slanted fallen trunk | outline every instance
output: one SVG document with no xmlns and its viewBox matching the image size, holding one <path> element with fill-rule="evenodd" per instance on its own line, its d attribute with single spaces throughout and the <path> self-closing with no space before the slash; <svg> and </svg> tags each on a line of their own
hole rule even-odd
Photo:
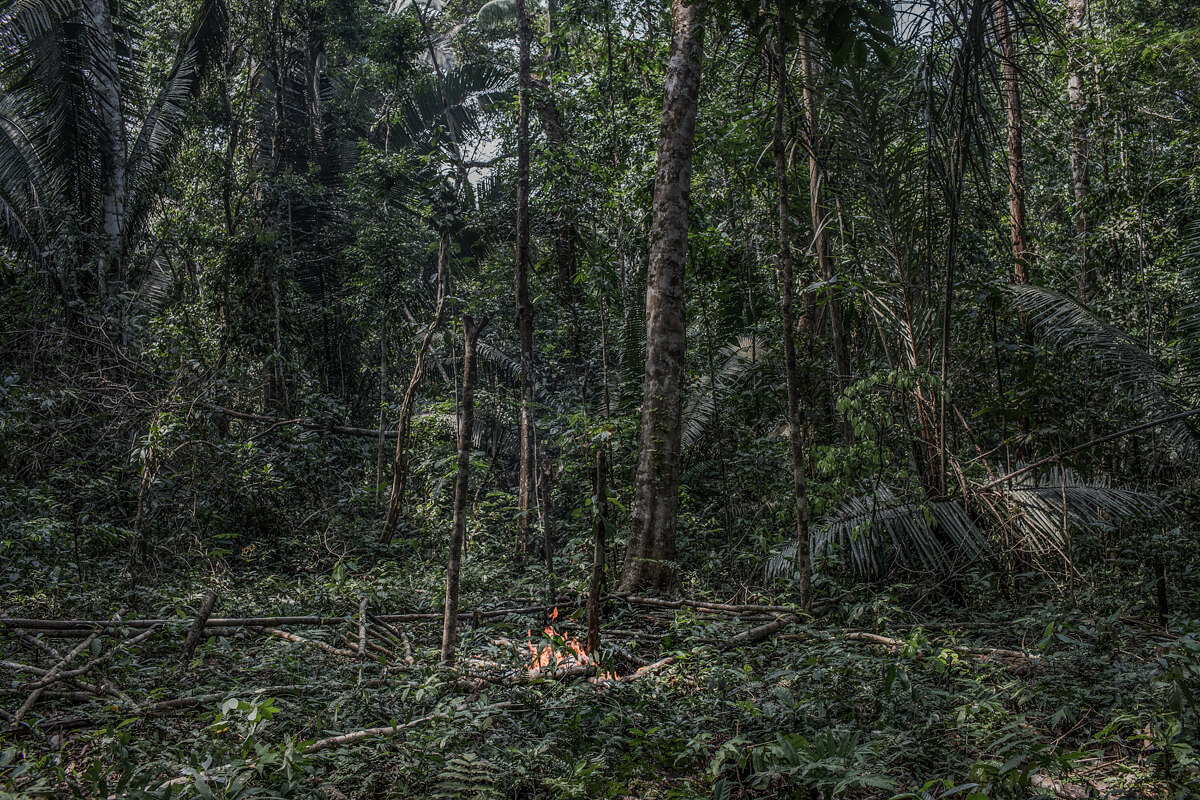
<svg viewBox="0 0 1200 800">
<path fill-rule="evenodd" d="M 207 621 L 211 615 L 218 597 L 216 589 L 210 589 L 206 595 L 189 630 L 180 654 L 179 661 L 181 667 L 186 667 L 190 661 L 198 645 L 203 638 Z"/>
</svg>

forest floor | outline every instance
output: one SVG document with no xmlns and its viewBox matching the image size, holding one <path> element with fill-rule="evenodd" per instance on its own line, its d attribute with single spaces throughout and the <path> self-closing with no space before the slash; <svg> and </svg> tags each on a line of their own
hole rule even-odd
<svg viewBox="0 0 1200 800">
<path fill-rule="evenodd" d="M 47 585 L 11 592 L 1 633 L 0 797 L 309 797 L 708 798 L 777 797 L 1200 797 L 1196 758 L 1179 723 L 1200 674 L 1200 623 L 1179 620 L 1168 631 L 1146 615 L 1072 607 L 1042 599 L 1016 610 L 1010 601 L 966 609 L 932 603 L 915 615 L 884 593 L 824 604 L 813 617 L 761 599 L 741 606 L 608 598 L 598 665 L 571 653 L 572 638 L 585 638 L 585 614 L 579 596 L 515 600 L 468 590 L 456 668 L 437 666 L 441 624 L 434 587 L 404 580 L 405 570 L 390 561 L 368 568 L 340 559 L 322 576 L 274 574 L 259 567 L 214 581 L 196 576 L 134 590 L 127 579 L 91 577 L 70 591 Z M 217 600 L 209 626 L 186 661 L 180 654 L 206 592 L 180 588 L 213 585 Z M 112 620 L 103 628 L 67 622 L 69 630 L 37 632 L 16 618 Z M 229 618 L 333 616 L 333 621 L 275 619 L 228 622 Z"/>
</svg>

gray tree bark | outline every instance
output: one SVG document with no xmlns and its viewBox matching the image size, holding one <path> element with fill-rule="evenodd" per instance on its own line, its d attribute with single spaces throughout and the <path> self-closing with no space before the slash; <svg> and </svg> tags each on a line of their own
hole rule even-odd
<svg viewBox="0 0 1200 800">
<path fill-rule="evenodd" d="M 670 563 L 674 559 L 680 459 L 680 428 L 685 350 L 684 279 L 687 247 L 692 157 L 701 72 L 703 3 L 674 0 L 672 41 L 666 78 L 652 213 L 646 306 L 646 351 L 640 444 L 630 536 L 620 583 L 621 592 L 661 588 L 674 580 Z"/>
<path fill-rule="evenodd" d="M 107 292 L 108 277 L 115 266 L 119 268 L 126 213 L 127 181 L 127 139 L 122 105 L 116 41 L 111 13 L 107 0 L 85 0 L 84 10 L 96 41 L 96 63 L 91 64 L 88 73 L 96 102 L 101 152 L 103 248 L 97 263 L 97 286 L 102 298 Z"/>
<path fill-rule="evenodd" d="M 446 577 L 446 597 L 444 609 L 441 662 L 450 666 L 455 662 L 456 633 L 459 599 L 459 582 L 463 544 L 465 538 L 466 510 L 469 487 L 470 461 L 473 445 L 474 403 L 474 378 L 477 340 L 487 323 L 486 318 L 477 324 L 472 317 L 464 315 L 464 353 L 462 395 L 459 425 L 457 466 L 450 547 Z"/>
<path fill-rule="evenodd" d="M 1001 62 L 1007 113 L 1007 155 L 1010 204 L 1010 232 L 1014 280 L 1020 284 L 1029 281 L 1026 260 L 1028 248 L 1025 220 L 1025 192 L 1023 172 L 1023 135 L 1022 110 L 1018 79 L 1015 44 L 1011 21 L 1005 0 L 996 0 L 994 5 L 1001 48 Z"/>
<path fill-rule="evenodd" d="M 803 75 L 803 93 L 806 116 L 806 142 L 809 158 L 810 215 L 814 232 L 814 243 L 820 275 L 824 281 L 832 281 L 836 276 L 828 233 L 829 217 L 824 207 L 823 197 L 824 173 L 821 163 L 822 156 L 817 88 L 817 68 L 811 53 L 808 38 L 802 29 L 800 33 L 799 43 Z M 836 387 L 838 396 L 850 385 L 852 367 L 845 311 L 839 292 L 835 288 L 828 291 L 828 303 L 832 341 L 836 371 Z M 843 437 L 847 444 L 853 442 L 853 431 L 848 421 L 843 420 Z"/>
<path fill-rule="evenodd" d="M 593 475 L 593 490 L 595 498 L 595 514 L 593 526 L 593 560 L 590 578 L 587 605 L 587 644 L 586 651 L 590 654 L 596 652 L 600 646 L 600 632 L 601 598 L 603 590 L 605 566 L 605 544 L 607 520 L 607 496 L 605 444 L 598 444 L 596 448 L 596 460 Z"/>
<path fill-rule="evenodd" d="M 1084 91 L 1083 64 L 1081 60 L 1080 47 L 1088 11 L 1088 0 L 1068 0 L 1066 27 L 1069 66 L 1068 85 L 1068 103 L 1072 117 L 1071 144 L 1073 189 L 1075 204 L 1074 216 L 1078 262 L 1077 279 L 1079 298 L 1086 305 L 1097 295 L 1097 274 L 1094 266 L 1089 263 L 1087 242 L 1088 224 L 1085 205 L 1091 192 L 1088 146 L 1087 98 Z"/>
<path fill-rule="evenodd" d="M 787 74 L 785 33 L 786 21 L 782 8 L 779 13 L 775 112 L 773 136 L 773 148 L 778 198 L 778 225 L 779 253 L 777 262 L 781 321 L 783 330 L 789 435 L 792 459 L 793 492 L 796 511 L 796 569 L 798 573 L 801 605 L 806 609 L 810 608 L 809 511 L 806 490 L 805 455 L 803 447 L 803 431 L 799 410 L 799 391 L 795 339 L 796 332 L 793 315 L 793 260 L 790 245 L 790 214 L 787 153 L 785 131 L 785 112 L 787 101 Z"/>
<path fill-rule="evenodd" d="M 516 317 L 520 348 L 520 444 L 517 552 L 522 560 L 526 553 L 535 487 L 535 432 L 533 414 L 534 392 L 533 357 L 533 310 L 529 287 L 530 251 L 529 212 L 529 162 L 530 58 L 531 30 L 524 0 L 515 0 L 519 46 L 519 99 L 518 108 L 516 253 L 514 274 Z"/>
</svg>

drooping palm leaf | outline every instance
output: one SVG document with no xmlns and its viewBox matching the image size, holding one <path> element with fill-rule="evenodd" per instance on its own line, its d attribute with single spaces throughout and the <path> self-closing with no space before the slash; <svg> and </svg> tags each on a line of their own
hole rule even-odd
<svg viewBox="0 0 1200 800">
<path fill-rule="evenodd" d="M 35 260 L 51 252 L 61 268 L 75 269 L 100 256 L 102 263 L 116 253 L 94 253 L 98 241 L 123 253 L 144 225 L 152 179 L 158 176 L 178 138 L 187 103 L 223 40 L 226 24 L 225 0 L 205 0 L 161 91 L 139 120 L 131 118 L 141 84 L 153 76 L 137 76 L 137 3 L 123 3 L 113 9 L 111 25 L 98 26 L 77 4 L 52 0 L 0 2 L 0 85 L 3 89 L 0 129 L 0 197 L 8 241 Z M 104 204 L 124 210 L 116 215 L 118 231 L 105 224 Z"/>
<path fill-rule="evenodd" d="M 1114 486 L 1106 475 L 1088 481 L 1069 469 L 1052 468 L 1044 477 L 1025 473 L 999 491 L 999 503 L 986 504 L 997 526 L 1010 526 L 1024 543 L 1037 551 L 1065 555 L 1067 548 L 1066 534 L 1070 529 L 1100 525 L 1112 525 L 1121 520 L 1133 519 L 1163 511 L 1164 501 L 1157 495 Z"/>
<path fill-rule="evenodd" d="M 400 125 L 394 132 L 400 144 L 411 147 L 428 147 L 433 136 L 446 127 L 445 102 L 449 104 L 451 118 L 460 137 L 468 137 L 478 134 L 482 113 L 491 106 L 507 99 L 511 91 L 512 79 L 489 65 L 466 65 L 445 73 L 441 88 L 433 75 L 413 84 L 408 95 L 399 105 Z M 442 96 L 442 86 L 447 97 Z"/>
<path fill-rule="evenodd" d="M 986 552 L 985 537 L 958 500 L 917 501 L 881 484 L 870 493 L 849 498 L 832 514 L 811 528 L 810 553 L 816 563 L 821 563 L 821 557 L 841 552 L 853 574 L 862 577 L 881 577 L 894 566 L 933 571 L 942 571 L 959 558 L 978 559 Z M 773 578 L 790 570 L 795 561 L 796 547 L 792 544 L 783 549 L 768 562 L 767 577 Z"/>
<path fill-rule="evenodd" d="M 131 147 L 129 155 L 129 166 L 139 185 L 144 185 L 157 176 L 166 163 L 174 145 L 178 141 L 187 108 L 187 101 L 195 95 L 201 83 L 212 67 L 228 32 L 228 11 L 226 0 L 204 0 L 189 33 L 181 43 L 176 61 L 157 98 L 145 115 L 140 130 Z"/>
<path fill-rule="evenodd" d="M 1070 470 L 1053 469 L 1040 478 L 1026 473 L 988 492 L 992 497 L 975 496 L 968 505 L 958 498 L 925 500 L 907 496 L 883 484 L 868 493 L 847 499 L 829 517 L 817 521 L 810 529 L 810 556 L 814 564 L 826 563 L 821 557 L 840 553 L 851 574 L 861 578 L 881 578 L 897 567 L 910 570 L 945 571 L 957 561 L 976 562 L 990 551 L 989 541 L 1003 531 L 1032 551 L 1067 558 L 1069 531 L 1100 525 L 1109 525 L 1162 512 L 1165 504 L 1158 495 L 1114 486 L 1109 478 L 1084 479 Z M 782 575 L 794 568 L 796 544 L 790 544 L 777 551 L 768 562 L 766 573 L 768 579 Z"/>
<path fill-rule="evenodd" d="M 715 375 L 703 375 L 688 387 L 681 420 L 681 442 L 684 449 L 691 447 L 700 441 L 716 417 L 717 408 L 741 382 L 767 355 L 764 339 L 743 333 L 724 346 L 721 351 L 721 359 Z"/>
<path fill-rule="evenodd" d="M 1169 416 L 1185 409 L 1173 377 L 1164 364 L 1152 355 L 1137 341 L 1070 297 L 1050 289 L 1024 284 L 1011 284 L 1008 290 L 1016 309 L 1028 315 L 1035 328 L 1048 342 L 1084 357 L 1102 374 L 1107 376 L 1151 417 Z M 1200 452 L 1200 436 L 1187 420 L 1180 420 L 1167 427 L 1174 443 L 1190 458 Z"/>
</svg>

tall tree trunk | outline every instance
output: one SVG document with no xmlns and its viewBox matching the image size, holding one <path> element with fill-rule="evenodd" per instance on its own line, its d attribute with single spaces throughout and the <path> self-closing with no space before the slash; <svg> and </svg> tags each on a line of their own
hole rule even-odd
<svg viewBox="0 0 1200 800">
<path fill-rule="evenodd" d="M 1006 0 L 995 0 L 995 12 L 1001 47 L 1001 60 L 1007 112 L 1007 155 L 1010 204 L 1010 225 L 1014 280 L 1019 283 L 1029 283 L 1026 262 L 1027 244 L 1025 218 L 1025 192 L 1023 172 L 1022 113 L 1017 71 L 1015 42 Z"/>
<path fill-rule="evenodd" d="M 810 215 L 814 232 L 814 243 L 820 275 L 824 281 L 833 281 L 836 276 L 828 233 L 829 217 L 824 207 L 823 196 L 824 174 L 821 164 L 822 157 L 818 100 L 816 91 L 817 71 L 806 33 L 800 30 L 799 43 L 803 75 L 803 92 L 806 115 L 806 142 L 809 158 Z M 828 292 L 828 303 L 831 325 L 831 334 L 837 377 L 836 387 L 838 396 L 849 386 L 852 368 L 845 310 L 839 293 L 835 287 Z M 853 442 L 853 431 L 849 421 L 843 419 L 843 438 L 848 443 Z"/>
<path fill-rule="evenodd" d="M 674 0 L 672 41 L 666 78 L 652 213 L 646 307 L 646 351 L 640 445 L 630 537 L 619 588 L 626 593 L 642 588 L 659 589 L 674 579 L 669 562 L 674 558 L 680 459 L 680 426 L 685 348 L 684 278 L 687 246 L 692 156 L 701 71 L 703 0 L 686 5 L 683 0 Z"/>
<path fill-rule="evenodd" d="M 325 137 L 321 88 L 323 71 L 326 65 L 326 58 L 324 37 L 318 29 L 309 32 L 307 60 L 305 65 L 307 114 L 309 120 L 310 160 L 317 169 L 321 175 L 327 165 L 325 155 Z"/>
<path fill-rule="evenodd" d="M 1097 291 L 1097 277 L 1095 267 L 1089 263 L 1087 243 L 1088 223 L 1085 206 L 1091 191 L 1088 155 L 1088 134 L 1087 99 L 1084 93 L 1083 65 L 1080 53 L 1084 26 L 1088 11 L 1088 0 L 1068 0 L 1066 31 L 1068 42 L 1069 73 L 1068 80 L 1068 100 L 1072 121 L 1071 138 L 1072 170 L 1075 210 L 1074 216 L 1078 265 L 1077 276 L 1079 299 L 1086 304 L 1095 298 Z"/>
<path fill-rule="evenodd" d="M 458 436 L 458 450 L 451 538 L 446 577 L 446 597 L 444 611 L 441 662 L 451 666 L 455 661 L 456 629 L 459 600 L 459 581 L 463 543 L 465 538 L 466 510 L 469 485 L 470 461 L 473 448 L 474 400 L 474 379 L 477 339 L 487 323 L 486 319 L 476 324 L 472 317 L 464 315 L 464 354 L 461 403 Z"/>
<path fill-rule="evenodd" d="M 521 393 L 519 487 L 518 508 L 519 512 L 517 548 L 519 556 L 523 559 L 527 546 L 531 512 L 534 497 L 535 453 L 533 408 L 534 396 L 533 351 L 533 310 L 529 287 L 530 253 L 529 208 L 529 160 L 530 54 L 531 30 L 524 0 L 515 0 L 519 45 L 519 76 L 516 246 L 514 277 L 516 316 L 520 348 L 520 389 Z"/>
<path fill-rule="evenodd" d="M 607 443 L 601 442 L 596 445 L 596 460 L 593 478 L 593 487 L 595 507 L 593 533 L 593 561 L 589 584 L 587 607 L 588 632 L 586 649 L 589 654 L 597 651 L 600 646 L 600 635 L 601 597 L 603 592 L 605 565 L 605 543 L 607 522 L 607 485 L 606 481 L 607 465 L 605 451 Z"/>
<path fill-rule="evenodd" d="M 384 315 L 381 325 L 380 342 L 380 375 L 378 420 L 379 434 L 377 442 L 377 464 L 375 496 L 376 496 L 376 507 L 378 507 L 383 478 L 384 449 L 385 433 L 385 403 L 388 386 L 388 374 L 387 370 L 388 354 L 388 328 L 386 315 Z"/>
<path fill-rule="evenodd" d="M 98 63 L 91 64 L 88 73 L 96 104 L 101 152 L 102 229 L 103 243 L 96 267 L 97 289 L 102 299 L 107 293 L 107 282 L 113 269 L 120 267 L 122 243 L 125 225 L 127 190 L 127 141 L 122 104 L 116 38 L 108 0 L 85 0 L 85 10 L 96 45 Z"/>
<path fill-rule="evenodd" d="M 796 332 L 793 317 L 793 261 L 790 246 L 790 215 L 787 153 L 785 131 L 785 112 L 787 100 L 786 23 L 785 14 L 781 6 L 779 13 L 775 116 L 774 120 L 773 143 L 778 201 L 778 231 L 779 243 L 778 268 L 779 300 L 784 346 L 787 399 L 787 412 L 792 460 L 793 491 L 796 510 L 796 568 L 799 578 L 800 599 L 803 609 L 811 606 L 808 524 L 809 512 L 806 489 L 805 458 L 799 404 L 799 391 L 795 339 Z"/>
</svg>

